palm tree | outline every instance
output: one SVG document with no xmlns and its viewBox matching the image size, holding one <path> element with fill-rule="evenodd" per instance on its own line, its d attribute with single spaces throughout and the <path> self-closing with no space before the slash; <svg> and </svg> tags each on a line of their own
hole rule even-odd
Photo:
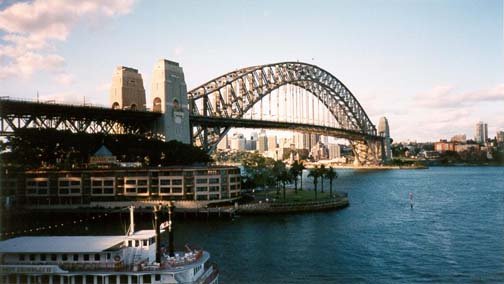
<svg viewBox="0 0 504 284">
<path fill-rule="evenodd" d="M 298 163 L 297 166 L 301 180 L 300 181 L 300 190 L 303 190 L 303 170 L 306 169 L 306 168 L 303 163 L 302 161 Z"/>
<path fill-rule="evenodd" d="M 289 172 L 292 177 L 294 181 L 295 187 L 295 192 L 297 195 L 297 185 L 298 177 L 302 171 L 300 171 L 300 165 L 298 161 L 295 161 L 291 166 L 291 167 L 289 170 Z"/>
<path fill-rule="evenodd" d="M 313 177 L 314 188 L 315 196 L 315 200 L 317 200 L 317 187 L 318 179 L 320 176 L 320 170 L 317 165 L 312 170 L 311 168 L 308 176 L 311 177 Z"/>
<path fill-rule="evenodd" d="M 319 173 L 321 178 L 321 193 L 324 193 L 324 178 L 327 171 L 328 170 L 324 167 L 326 166 L 322 164 L 319 169 Z"/>
<path fill-rule="evenodd" d="M 330 194 L 331 198 L 333 196 L 332 192 L 332 188 L 333 180 L 338 178 L 338 175 L 336 171 L 331 167 L 329 167 L 325 174 L 325 177 L 329 179 L 330 185 Z"/>
<path fill-rule="evenodd" d="M 289 171 L 288 171 L 284 168 L 280 173 L 278 179 L 282 185 L 283 191 L 283 199 L 285 203 L 286 197 L 286 183 L 290 182 L 292 179 L 292 177 Z"/>
<path fill-rule="evenodd" d="M 275 181 L 277 193 L 278 196 L 280 193 L 280 187 L 279 189 L 280 178 L 284 171 L 286 171 L 286 167 L 284 162 L 279 160 L 277 161 L 275 161 L 273 165 L 272 171 L 275 178 Z"/>
</svg>

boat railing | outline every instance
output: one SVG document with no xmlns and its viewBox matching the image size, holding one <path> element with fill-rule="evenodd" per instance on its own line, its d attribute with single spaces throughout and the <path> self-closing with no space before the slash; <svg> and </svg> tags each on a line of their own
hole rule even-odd
<svg viewBox="0 0 504 284">
<path fill-rule="evenodd" d="M 194 252 L 190 252 L 183 255 L 176 254 L 174 257 L 165 256 L 166 260 L 162 265 L 163 268 L 170 267 L 177 267 L 182 266 L 193 263 L 197 261 L 202 257 L 203 253 L 202 251 L 196 251 Z"/>
</svg>

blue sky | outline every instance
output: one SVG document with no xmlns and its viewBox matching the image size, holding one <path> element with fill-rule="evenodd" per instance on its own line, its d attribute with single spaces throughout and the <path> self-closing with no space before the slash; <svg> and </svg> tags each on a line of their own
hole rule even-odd
<svg viewBox="0 0 504 284">
<path fill-rule="evenodd" d="M 473 137 L 475 123 L 481 120 L 488 122 L 491 137 L 498 130 L 504 130 L 504 78 L 503 1 L 432 0 L 380 1 L 135 1 L 104 0 L 60 1 L 54 0 L 17 2 L 0 0 L 0 96 L 35 98 L 37 90 L 43 98 L 71 102 L 81 102 L 85 96 L 87 102 L 108 105 L 108 88 L 115 66 L 122 65 L 137 68 L 143 74 L 146 91 L 150 93 L 150 78 L 154 64 L 160 57 L 178 61 L 184 69 L 188 86 L 192 88 L 223 73 L 246 66 L 290 60 L 298 60 L 318 65 L 339 78 L 355 95 L 375 124 L 382 115 L 388 116 L 392 135 L 396 141 L 408 140 L 433 141 L 460 133 Z"/>
</svg>

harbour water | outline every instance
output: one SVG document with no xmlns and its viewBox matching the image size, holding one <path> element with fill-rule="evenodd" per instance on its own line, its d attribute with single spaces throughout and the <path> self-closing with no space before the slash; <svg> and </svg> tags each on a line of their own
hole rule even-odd
<svg viewBox="0 0 504 284">
<path fill-rule="evenodd" d="M 180 221 L 177 225 L 177 239 L 201 245 L 211 252 L 213 261 L 219 264 L 222 283 L 465 283 L 469 282 L 484 283 L 504 282 L 504 167 L 435 167 L 425 170 L 356 171 L 350 170 L 339 170 L 340 178 L 334 183 L 337 190 L 348 191 L 351 206 L 340 211 L 278 216 L 241 217 L 231 221 L 216 220 L 210 221 Z M 409 192 L 413 194 L 414 208 L 410 208 Z"/>
<path fill-rule="evenodd" d="M 349 192 L 350 206 L 343 210 L 289 215 L 265 216 L 244 216 L 233 219 L 184 219 L 179 216 L 175 223 L 175 244 L 179 247 L 188 244 L 200 246 L 211 253 L 211 260 L 219 265 L 221 283 L 504 283 L 504 167 L 433 167 L 425 170 L 394 170 L 372 171 L 338 170 L 339 177 L 333 184 L 334 190 Z M 82 217 L 82 223 L 72 226 L 59 227 L 55 234 L 120 234 L 125 232 L 128 224 L 128 216 L 126 210 L 122 216 L 115 214 L 93 219 L 94 214 Z M 11 220 L 10 226 L 18 224 L 24 227 L 29 222 L 34 227 L 60 220 L 69 224 L 75 216 L 59 217 L 38 215 L 28 218 L 34 221 L 18 222 Z M 145 214 L 137 217 L 138 228 L 152 228 L 151 216 Z M 305 190 L 313 186 L 305 174 Z M 413 208 L 410 207 L 410 192 L 413 197 Z"/>
</svg>

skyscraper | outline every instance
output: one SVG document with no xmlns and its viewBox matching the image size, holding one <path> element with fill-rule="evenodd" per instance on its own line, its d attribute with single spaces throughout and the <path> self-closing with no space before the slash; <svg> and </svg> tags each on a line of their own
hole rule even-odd
<svg viewBox="0 0 504 284">
<path fill-rule="evenodd" d="M 477 123 L 475 127 L 475 141 L 480 144 L 481 144 L 485 143 L 488 137 L 488 127 L 487 123 L 481 122 L 481 121 Z"/>
</svg>

